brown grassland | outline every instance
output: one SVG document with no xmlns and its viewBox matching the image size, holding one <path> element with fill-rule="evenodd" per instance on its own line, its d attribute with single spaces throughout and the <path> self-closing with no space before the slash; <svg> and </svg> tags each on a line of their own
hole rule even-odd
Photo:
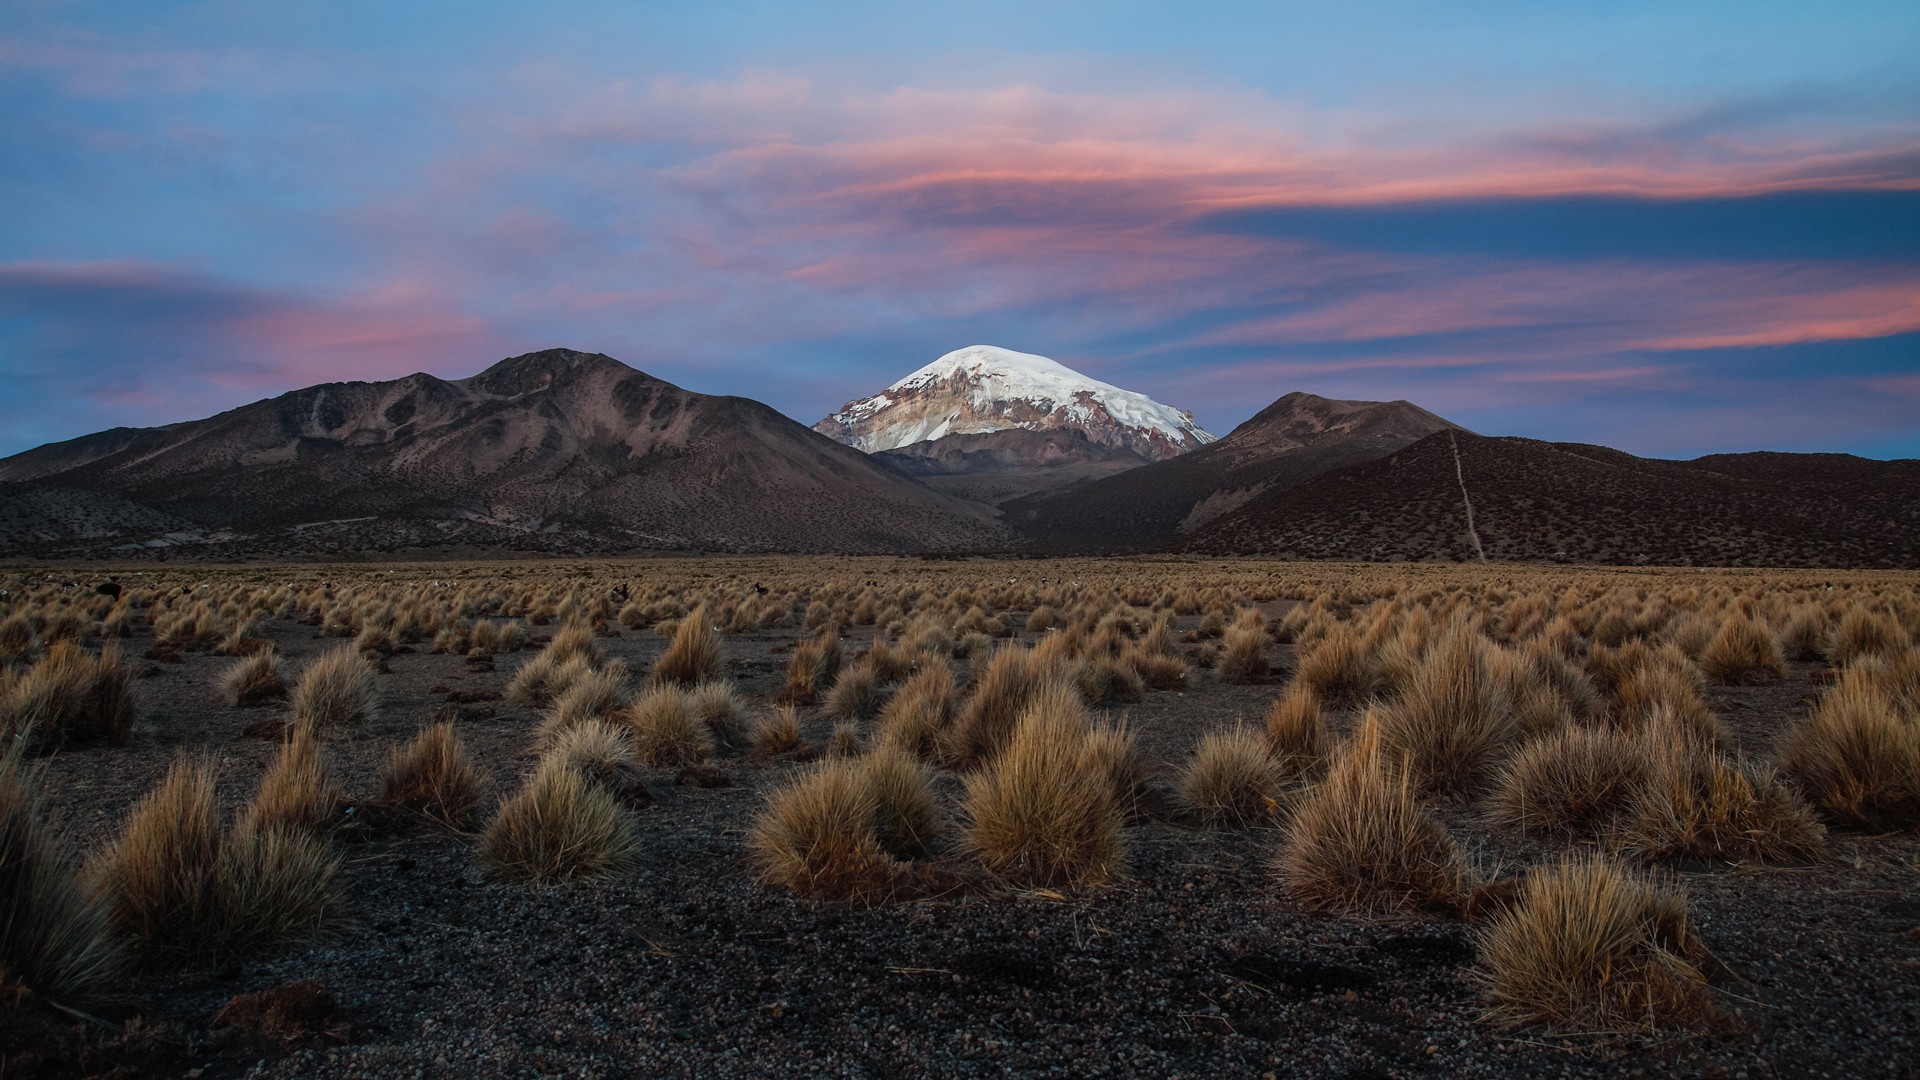
<svg viewBox="0 0 1920 1080">
<path fill-rule="evenodd" d="M 988 1075 L 1911 1075 L 1920 1054 L 1920 574 L 1891 572 L 1347 565 L 1176 559 L 740 558 L 16 569 L 0 573 L 0 1075 Z"/>
</svg>

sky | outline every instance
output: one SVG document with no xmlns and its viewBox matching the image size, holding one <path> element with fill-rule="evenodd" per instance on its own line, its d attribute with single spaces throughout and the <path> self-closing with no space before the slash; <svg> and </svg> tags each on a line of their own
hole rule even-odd
<svg viewBox="0 0 1920 1080">
<path fill-rule="evenodd" d="M 1285 392 L 1413 401 L 1480 432 L 1612 445 L 1656 457 L 1767 449 L 1920 457 L 1920 3 L 1898 2 L 1245 2 L 792 3 L 78 2 L 0 0 L 0 455 L 106 428 L 189 420 L 318 381 L 471 375 L 501 358 L 551 346 L 603 352 L 694 391 L 752 396 L 807 424 L 969 343 L 1031 351 L 1179 407 L 1221 435 Z"/>
</svg>

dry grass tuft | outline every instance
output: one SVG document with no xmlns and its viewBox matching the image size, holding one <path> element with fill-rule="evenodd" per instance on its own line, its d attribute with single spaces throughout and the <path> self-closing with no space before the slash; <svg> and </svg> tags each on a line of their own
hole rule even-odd
<svg viewBox="0 0 1920 1080">
<path fill-rule="evenodd" d="M 871 793 L 875 803 L 873 829 L 881 845 L 889 854 L 902 858 L 912 858 L 926 853 L 951 824 L 933 790 L 931 771 L 914 756 L 896 749 L 879 748 L 861 758 L 858 763 L 863 782 Z"/>
<path fill-rule="evenodd" d="M 1211 826 L 1247 828 L 1271 821 L 1280 808 L 1286 773 L 1269 753 L 1268 743 L 1251 728 L 1237 727 L 1230 730 L 1211 732 L 1203 738 L 1180 776 L 1179 791 L 1182 802 Z"/>
<path fill-rule="evenodd" d="M 619 876 L 638 864 L 639 846 L 634 823 L 615 797 L 593 785 L 563 760 L 545 760 L 522 788 L 503 801 L 483 831 L 477 848 L 481 873 L 495 880 L 527 885 L 549 885 Z"/>
<path fill-rule="evenodd" d="M 39 800 L 16 753 L 0 757 L 0 1002 L 19 989 L 68 1007 L 86 1005 L 104 996 L 118 972 L 121 957 L 108 933 L 107 914 L 98 897 L 82 888 L 71 854 L 46 822 Z"/>
<path fill-rule="evenodd" d="M 112 929 L 131 942 L 143 960 L 203 950 L 209 929 L 218 921 L 213 887 L 221 840 L 212 768 L 206 763 L 181 760 L 173 765 L 159 787 L 142 798 L 132 811 L 121 833 L 88 862 L 86 874 L 106 908 Z"/>
<path fill-rule="evenodd" d="M 815 701 L 822 687 L 830 682 L 840 671 L 842 656 L 837 627 L 830 627 L 818 637 L 797 643 L 793 648 L 787 667 L 786 681 L 779 698 L 783 704 L 810 704 Z"/>
<path fill-rule="evenodd" d="M 1226 633 L 1219 665 L 1220 678 L 1224 683 L 1255 684 L 1267 682 L 1273 673 L 1265 651 L 1271 640 L 1264 627 L 1249 622 L 1237 624 Z"/>
<path fill-rule="evenodd" d="M 550 708 L 536 734 L 536 745 L 543 750 L 549 748 L 570 729 L 588 721 L 607 720 L 616 716 L 630 703 L 625 668 L 612 665 L 598 669 L 588 669 L 582 664 L 581 670 L 568 672 L 563 678 L 557 673 L 549 685 L 559 688 Z M 576 662 L 569 660 L 562 666 L 569 667 Z"/>
<path fill-rule="evenodd" d="M 826 696 L 825 706 L 829 715 L 842 720 L 872 720 L 888 699 L 888 688 L 882 673 L 875 664 L 863 660 L 843 668 Z"/>
<path fill-rule="evenodd" d="M 989 871 L 1009 880 L 1031 886 L 1095 886 L 1123 872 L 1126 855 L 1124 808 L 1117 797 L 1111 761 L 1089 748 L 1093 728 L 1073 687 L 1051 682 L 1029 695 L 1031 700 L 1002 747 L 987 768 L 968 777 L 966 785 L 967 844 Z"/>
<path fill-rule="evenodd" d="M 1790 729 L 1781 747 L 1781 765 L 1826 818 L 1836 823 L 1880 831 L 1920 826 L 1920 719 L 1901 714 L 1866 664 L 1856 664 L 1822 697 L 1809 716 Z"/>
<path fill-rule="evenodd" d="M 394 749 L 379 772 L 384 803 L 414 810 L 458 830 L 471 825 L 486 787 L 486 779 L 465 748 L 452 722 L 442 722 L 428 727 L 407 745 Z"/>
<path fill-rule="evenodd" d="M 341 863 L 324 842 L 306 830 L 271 823 L 265 815 L 249 813 L 223 838 L 217 817 L 212 769 L 207 763 L 177 762 L 160 785 L 136 806 L 121 833 L 89 862 L 85 876 L 108 912 L 109 923 L 147 963 L 226 955 L 319 931 L 336 905 L 335 883 Z"/>
<path fill-rule="evenodd" d="M 1493 819 L 1531 832 L 1595 838 L 1630 806 L 1637 790 L 1648 781 L 1651 765 L 1646 756 L 1647 742 L 1614 729 L 1565 728 L 1529 742 L 1510 760 L 1490 801 Z"/>
<path fill-rule="evenodd" d="M 970 766 L 979 764 L 994 756 L 1009 737 L 1040 681 L 1031 653 L 1018 647 L 1007 647 L 994 652 L 981 670 L 977 668 L 973 690 L 944 739 L 946 757 L 955 765 Z"/>
<path fill-rule="evenodd" d="M 862 761 L 832 758 L 776 789 L 753 825 L 750 847 L 761 866 L 761 880 L 809 896 L 848 902 L 876 902 L 890 892 L 899 874 L 899 864 L 885 849 L 875 828 L 881 804 Z"/>
<path fill-rule="evenodd" d="M 729 680 L 712 680 L 698 685 L 690 692 L 689 701 L 696 716 L 706 726 L 718 745 L 730 748 L 740 748 L 746 743 L 749 718 L 749 705 Z"/>
<path fill-rule="evenodd" d="M 1355 738 L 1333 765 L 1326 780 L 1307 791 L 1288 824 L 1276 869 L 1287 892 L 1306 905 L 1331 911 L 1456 910 L 1469 893 L 1469 873 L 1462 854 L 1444 826 L 1419 801 L 1409 771 L 1384 748 L 1377 711 L 1370 711 Z"/>
<path fill-rule="evenodd" d="M 756 722 L 752 742 L 752 752 L 756 757 L 769 758 L 799 752 L 804 746 L 798 714 L 792 704 L 781 704 L 761 715 Z"/>
<path fill-rule="evenodd" d="M 1491 672 L 1487 654 L 1492 648 L 1471 629 L 1456 626 L 1424 653 L 1400 696 L 1380 713 L 1380 730 L 1387 749 L 1402 756 L 1417 787 L 1434 795 L 1469 796 L 1484 786 L 1518 735 L 1510 703 Z"/>
<path fill-rule="evenodd" d="M 1265 718 L 1265 735 L 1268 752 L 1280 769 L 1284 778 L 1290 781 L 1316 776 L 1326 763 L 1328 736 L 1322 708 L 1318 696 L 1303 684 L 1297 682 L 1272 704 Z"/>
<path fill-rule="evenodd" d="M 310 727 L 295 723 L 262 779 L 255 798 L 242 814 L 242 821 L 258 829 L 283 829 L 316 833 L 330 822 L 340 801 L 340 793 L 331 779 L 321 744 Z"/>
<path fill-rule="evenodd" d="M 1511 1021 L 1582 1032 L 1688 1027 L 1711 1021 L 1717 1010 L 1700 967 L 1707 955 L 1689 926 L 1684 895 L 1630 875 L 1603 857 L 1575 856 L 1527 875 L 1515 904 L 1494 917 L 1479 942 L 1484 985 L 1497 1011 Z"/>
<path fill-rule="evenodd" d="M 1728 859 L 1770 863 L 1806 863 L 1816 859 L 1825 851 L 1825 831 L 1810 806 L 1770 771 L 1726 756 L 1700 740 L 1677 733 L 1666 736 L 1642 733 L 1648 770 L 1646 781 L 1636 789 L 1630 808 L 1620 824 L 1619 842 L 1623 847 L 1649 858 Z"/>
<path fill-rule="evenodd" d="M 704 605 L 691 611 L 678 625 L 668 648 L 652 669 L 652 681 L 657 685 L 676 685 L 690 687 L 719 676 L 722 656 L 722 644 Z"/>
<path fill-rule="evenodd" d="M 294 689 L 291 704 L 294 724 L 310 726 L 316 734 L 325 735 L 345 730 L 364 728 L 376 714 L 380 700 L 375 670 L 353 646 L 344 645 L 322 655 L 307 666 Z"/>
<path fill-rule="evenodd" d="M 1362 635 L 1347 624 L 1333 626 L 1311 649 L 1303 652 L 1295 676 L 1297 684 L 1312 692 L 1322 701 L 1336 708 L 1351 708 L 1362 704 L 1371 692 L 1374 676 L 1372 650 Z"/>
<path fill-rule="evenodd" d="M 1731 614 L 1698 658 L 1699 667 L 1708 680 L 1719 685 L 1745 685 L 1778 682 L 1784 675 L 1784 663 L 1779 649 L 1769 631 L 1749 614 Z"/>
<path fill-rule="evenodd" d="M 1910 643 L 1907 633 L 1895 619 L 1856 604 L 1848 609 L 1834 628 L 1827 652 L 1829 661 L 1843 668 L 1864 657 L 1883 657 L 1908 647 Z"/>
<path fill-rule="evenodd" d="M 880 746 L 898 749 L 919 757 L 929 757 L 934 754 L 940 737 L 951 722 L 955 692 L 955 679 L 951 664 L 942 660 L 928 663 L 904 682 L 881 710 L 877 740 Z"/>
<path fill-rule="evenodd" d="M 19 743 L 34 752 L 55 750 L 69 742 L 106 742 L 123 745 L 132 737 L 136 714 L 132 691 L 132 672 L 119 662 L 116 649 L 108 645 L 97 657 L 70 641 L 56 641 L 41 660 L 23 673 L 0 677 L 0 753 Z"/>
<path fill-rule="evenodd" d="M 697 711 L 691 693 L 676 685 L 655 686 L 633 702 L 622 716 L 631 733 L 635 755 L 642 763 L 656 767 L 682 767 L 707 760 L 715 751 L 714 735 Z"/>
<path fill-rule="evenodd" d="M 283 699 L 288 695 L 278 655 L 269 649 L 255 652 L 238 660 L 229 667 L 221 679 L 222 691 L 229 704 L 238 707 L 247 707 Z"/>
</svg>

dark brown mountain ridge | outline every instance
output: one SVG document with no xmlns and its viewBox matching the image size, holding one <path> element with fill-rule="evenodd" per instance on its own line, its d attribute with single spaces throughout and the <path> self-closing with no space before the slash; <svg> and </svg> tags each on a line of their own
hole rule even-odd
<svg viewBox="0 0 1920 1080">
<path fill-rule="evenodd" d="M 1463 492 L 1471 499 L 1476 533 L 1488 560 L 1650 565 L 1905 567 L 1920 565 L 1920 460 L 1879 461 L 1840 454 L 1745 453 L 1712 455 L 1687 461 L 1641 458 L 1602 446 L 1442 431 L 1386 457 L 1327 474 L 1231 511 L 1178 545 L 1195 553 L 1373 561 L 1474 561 L 1477 557 L 1467 526 Z"/>
<path fill-rule="evenodd" d="M 218 549 L 333 550 L 461 543 L 569 550 L 692 548 L 729 551 L 902 552 L 1004 546 L 1005 532 L 974 509 L 935 493 L 753 400 L 692 393 L 600 354 L 554 349 L 504 360 L 468 379 L 445 380 L 423 373 L 392 381 L 327 383 L 298 390 L 201 420 L 147 429 L 120 429 L 38 448 L 0 461 L 0 481 L 31 485 L 35 490 L 104 493 L 201 526 L 202 534 L 174 542 Z M 130 542 L 146 543 L 137 525 L 123 532 Z"/>
</svg>

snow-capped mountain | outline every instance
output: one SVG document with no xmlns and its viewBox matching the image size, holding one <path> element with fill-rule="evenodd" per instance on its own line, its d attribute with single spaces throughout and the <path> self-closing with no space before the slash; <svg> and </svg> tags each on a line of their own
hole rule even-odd
<svg viewBox="0 0 1920 1080">
<path fill-rule="evenodd" d="M 1166 460 L 1215 440 L 1187 412 L 1088 377 L 1046 357 L 978 344 L 951 352 L 870 397 L 852 402 L 814 426 L 815 430 L 869 453 L 900 450 L 949 437 L 1012 431 L 1076 433 L 1095 447 L 1131 453 L 1146 461 Z"/>
</svg>

